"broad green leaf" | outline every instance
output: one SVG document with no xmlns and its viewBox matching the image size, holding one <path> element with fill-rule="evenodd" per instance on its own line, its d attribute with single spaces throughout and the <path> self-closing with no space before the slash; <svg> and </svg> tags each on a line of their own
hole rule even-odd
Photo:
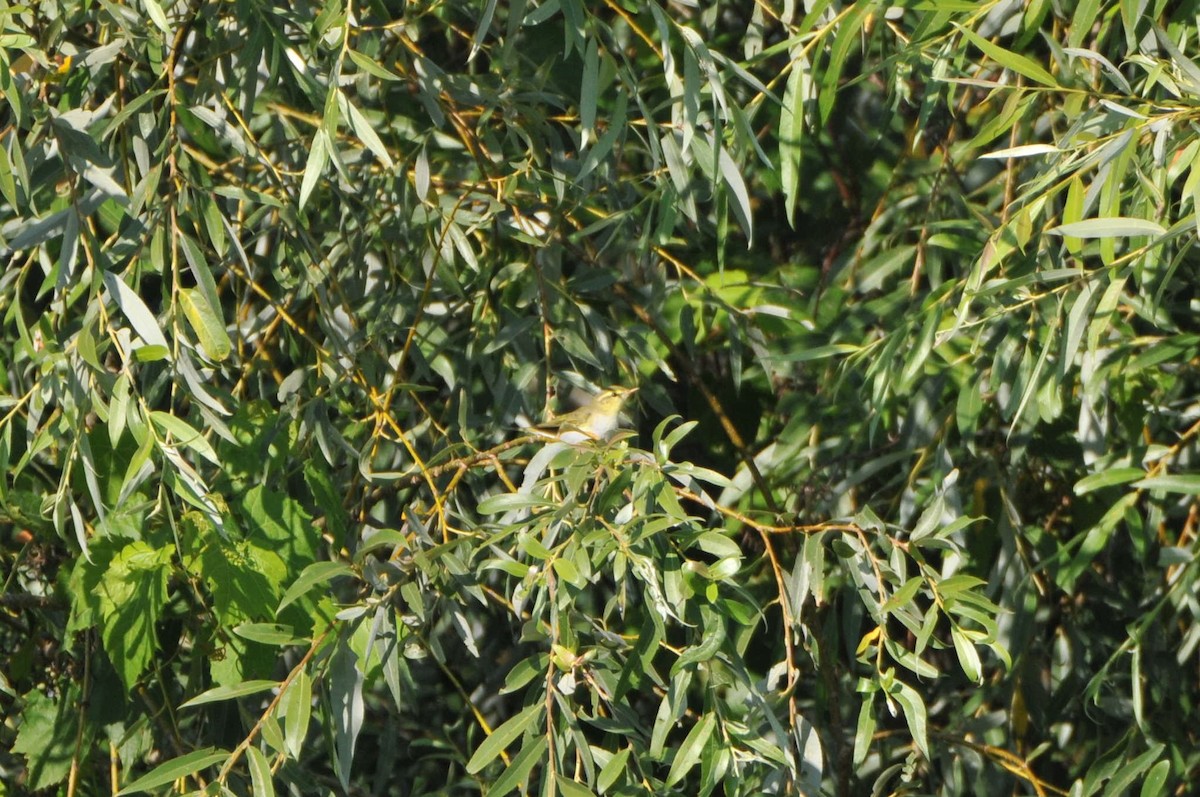
<svg viewBox="0 0 1200 797">
<path fill-rule="evenodd" d="M 78 687 L 72 687 L 54 701 L 35 688 L 26 696 L 26 703 L 19 712 L 14 712 L 12 716 L 20 716 L 21 723 L 10 750 L 23 756 L 25 763 L 25 787 L 38 790 L 46 789 L 65 780 L 72 767 L 77 744 L 74 724 L 62 721 L 78 704 L 80 697 Z"/>
<path fill-rule="evenodd" d="M 167 599 L 172 548 L 155 549 L 145 542 L 137 541 L 124 546 L 113 558 L 103 574 L 96 592 L 99 598 L 101 638 L 106 651 L 127 690 L 132 690 L 138 679 L 152 660 L 157 650 L 156 626 Z"/>
</svg>

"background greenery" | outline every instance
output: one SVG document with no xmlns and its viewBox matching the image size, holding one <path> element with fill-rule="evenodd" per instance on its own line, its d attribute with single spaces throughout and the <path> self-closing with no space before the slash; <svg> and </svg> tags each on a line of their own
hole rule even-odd
<svg viewBox="0 0 1200 797">
<path fill-rule="evenodd" d="M 1200 184 L 1200 73 L 1195 2 L 676 2 L 330 2 L 49 0 L 0 8 L 0 325 L 0 578 L 0 794 L 718 794 L 1184 795 L 1198 773 L 1197 435 L 1200 431 L 1196 234 Z M 639 387 L 628 434 L 601 445 L 547 444 L 519 427 L 571 407 L 571 394 L 616 384 Z"/>
</svg>

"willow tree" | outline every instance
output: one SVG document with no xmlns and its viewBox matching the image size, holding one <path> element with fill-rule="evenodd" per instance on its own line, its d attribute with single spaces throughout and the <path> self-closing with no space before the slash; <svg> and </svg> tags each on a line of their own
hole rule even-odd
<svg viewBox="0 0 1200 797">
<path fill-rule="evenodd" d="M 0 532 L 3 542 L 0 793 L 401 794 L 1054 794 L 1177 794 L 1197 778 L 1196 711 L 1197 328 L 1195 317 L 1200 88 L 1194 3 L 817 3 L 345 2 L 37 2 L 0 9 L 0 242 L 6 267 L 0 278 Z M 617 433 L 568 441 L 529 430 L 604 387 L 639 388 Z"/>
</svg>

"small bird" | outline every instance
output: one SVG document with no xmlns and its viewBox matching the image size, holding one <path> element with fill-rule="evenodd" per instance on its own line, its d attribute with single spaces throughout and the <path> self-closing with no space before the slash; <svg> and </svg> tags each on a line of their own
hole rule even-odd
<svg viewBox="0 0 1200 797">
<path fill-rule="evenodd" d="M 603 441 L 619 427 L 621 409 L 625 400 L 638 389 L 617 387 L 603 390 L 577 409 L 554 418 L 538 427 L 538 431 L 547 436 L 572 445 L 588 441 Z"/>
</svg>

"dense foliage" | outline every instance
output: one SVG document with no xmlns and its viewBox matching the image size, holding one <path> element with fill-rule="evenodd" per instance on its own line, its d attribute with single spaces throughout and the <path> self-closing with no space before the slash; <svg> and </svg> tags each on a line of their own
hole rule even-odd
<svg viewBox="0 0 1200 797">
<path fill-rule="evenodd" d="M 254 0 L 37 0 L 0 9 L 0 563 L 0 794 L 746 794 L 1182 795 L 1200 775 L 1197 574 L 1200 406 L 1197 233 L 1200 198 L 1200 35 L 1195 2 L 654 2 L 557 0 L 277 3 Z M 524 429 L 606 385 L 638 386 L 625 434 L 569 446 Z"/>
</svg>

